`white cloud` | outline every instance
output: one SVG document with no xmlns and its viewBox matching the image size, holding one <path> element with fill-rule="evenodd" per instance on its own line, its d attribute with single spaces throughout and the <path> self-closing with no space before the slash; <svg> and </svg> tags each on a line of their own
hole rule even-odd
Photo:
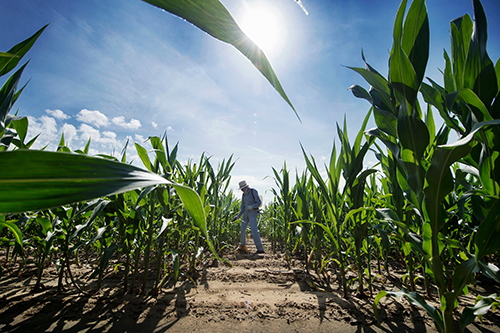
<svg viewBox="0 0 500 333">
<path fill-rule="evenodd" d="M 159 125 L 155 122 L 153 122 L 151 123 L 154 128 L 156 129 L 158 126 Z"/>
<path fill-rule="evenodd" d="M 54 110 L 46 109 L 45 112 L 55 118 L 59 120 L 63 120 L 71 118 L 70 116 L 66 114 L 61 110 L 58 109 Z"/>
<path fill-rule="evenodd" d="M 56 122 L 54 118 L 44 115 L 37 119 L 28 115 L 29 129 L 29 139 L 39 134 L 40 134 L 35 142 L 33 148 L 38 149 L 42 147 L 59 139 L 58 136 L 58 130 Z"/>
<path fill-rule="evenodd" d="M 109 131 L 105 131 L 101 133 L 104 135 L 102 136 L 104 136 L 111 139 L 115 139 L 117 137 L 116 133 Z"/>
<path fill-rule="evenodd" d="M 97 129 L 83 123 L 80 127 L 79 131 L 81 134 L 81 140 L 87 141 L 90 137 L 92 142 L 104 145 L 109 147 L 110 146 L 116 148 L 120 148 L 120 143 L 117 139 L 117 134 L 113 132 L 109 131 L 105 131 L 101 132 Z"/>
<path fill-rule="evenodd" d="M 105 127 L 109 125 L 109 121 L 106 115 L 105 115 L 99 111 L 95 110 L 96 111 L 91 111 L 86 109 L 82 109 L 77 115 L 77 120 L 81 122 L 96 126 L 96 127 L 100 128 L 101 126 Z"/>
<path fill-rule="evenodd" d="M 91 137 L 93 142 L 94 141 L 98 142 L 100 139 L 100 131 L 86 124 L 81 124 L 79 131 L 80 133 L 81 131 L 81 139 L 87 141 Z"/>
<path fill-rule="evenodd" d="M 142 126 L 140 121 L 136 119 L 130 119 L 132 120 L 128 123 L 125 122 L 125 118 L 122 116 L 117 116 L 119 117 L 114 117 L 112 120 L 113 123 L 126 129 L 137 129 L 141 127 Z"/>
<path fill-rule="evenodd" d="M 141 143 L 141 144 L 144 143 L 145 140 L 143 136 L 141 135 L 135 134 L 135 141 Z"/>
<path fill-rule="evenodd" d="M 103 133 L 102 131 L 102 136 L 99 140 L 98 142 L 104 144 L 109 144 L 116 147 L 118 146 L 118 142 L 116 139 L 117 136 L 116 133 L 108 131 L 104 131 Z"/>
<path fill-rule="evenodd" d="M 77 139 L 77 131 L 75 127 L 73 125 L 65 123 L 61 128 L 61 132 L 64 133 L 65 140 L 69 147 L 71 147 L 71 142 L 74 140 L 72 139 Z"/>
</svg>

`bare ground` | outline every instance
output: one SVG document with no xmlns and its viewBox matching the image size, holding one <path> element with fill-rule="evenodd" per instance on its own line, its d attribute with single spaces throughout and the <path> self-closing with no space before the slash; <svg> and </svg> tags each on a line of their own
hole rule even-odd
<svg viewBox="0 0 500 333">
<path fill-rule="evenodd" d="M 181 332 L 436 332 L 435 327 L 424 311 L 410 305 L 406 299 L 384 298 L 379 306 L 382 323 L 376 323 L 372 307 L 374 296 L 370 298 L 357 298 L 354 291 L 345 300 L 339 290 L 323 291 L 311 288 L 300 262 L 295 260 L 290 267 L 280 253 L 271 253 L 269 244 L 265 244 L 267 251 L 264 255 L 250 255 L 226 254 L 225 259 L 233 265 L 212 261 L 202 269 L 196 285 L 188 280 L 179 282 L 176 287 L 164 288 L 158 296 L 123 294 L 121 277 L 110 271 L 105 279 L 105 284 L 98 292 L 92 291 L 92 283 L 87 284 L 87 292 L 79 293 L 69 286 L 67 291 L 56 293 L 57 275 L 54 268 L 47 268 L 43 280 L 45 290 L 34 293 L 35 276 L 26 271 L 23 275 L 9 274 L 0 281 L 0 332 Z M 500 332 L 500 314 L 491 312 L 484 316 L 482 324 L 478 319 L 466 329 L 471 332 Z M 399 279 L 378 279 L 375 283 L 375 290 L 400 290 Z M 73 266 L 72 271 L 81 282 L 85 281 L 90 273 L 89 268 Z M 472 291 L 470 296 L 462 298 L 460 307 L 473 304 L 476 295 Z M 476 291 L 490 293 L 478 286 Z"/>
</svg>

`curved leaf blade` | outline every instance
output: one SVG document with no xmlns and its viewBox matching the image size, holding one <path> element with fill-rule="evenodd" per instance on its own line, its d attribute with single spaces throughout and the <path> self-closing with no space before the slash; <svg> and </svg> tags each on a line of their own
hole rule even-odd
<svg viewBox="0 0 500 333">
<path fill-rule="evenodd" d="M 298 119 L 301 119 L 282 87 L 267 58 L 260 48 L 247 37 L 239 27 L 230 14 L 220 1 L 216 0 L 143 0 L 144 1 L 180 17 L 185 19 L 217 39 L 232 45 L 250 60 L 253 64 L 264 76 L 294 111 Z"/>
<path fill-rule="evenodd" d="M 2 168 L 0 175 L 0 213 L 8 213 L 38 210 L 96 198 L 124 192 L 147 186 L 162 184 L 172 184 L 171 182 L 158 175 L 145 171 L 134 166 L 106 159 L 97 158 L 79 154 L 75 154 L 28 150 L 18 150 L 0 153 L 0 164 Z"/>
</svg>

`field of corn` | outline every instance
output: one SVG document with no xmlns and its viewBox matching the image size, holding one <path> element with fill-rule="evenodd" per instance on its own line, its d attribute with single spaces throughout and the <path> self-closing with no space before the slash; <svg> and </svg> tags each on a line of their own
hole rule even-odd
<svg viewBox="0 0 500 333">
<path fill-rule="evenodd" d="M 474 21 L 468 14 L 451 22 L 451 54 L 445 51 L 442 78 L 426 78 L 425 74 L 429 53 L 429 25 L 425 0 L 415 0 L 408 6 L 403 0 L 396 16 L 387 77 L 372 68 L 363 56 L 364 67 L 349 67 L 367 82 L 349 87 L 354 96 L 368 101 L 366 118 L 354 141 L 349 142 L 347 123 L 337 124 L 337 133 L 340 144 L 333 147 L 329 162 L 322 167 L 302 148 L 306 170 L 294 175 L 285 167 L 270 170 L 275 181 L 274 200 L 264 207 L 260 220 L 260 235 L 267 240 L 267 252 L 282 260 L 288 269 L 300 267 L 300 274 L 310 291 L 334 294 L 345 300 L 356 298 L 368 300 L 371 314 L 380 323 L 379 313 L 389 297 L 404 301 L 422 310 L 439 332 L 452 332 L 480 326 L 485 315 L 496 324 L 488 329 L 498 330 L 499 318 L 494 312 L 500 301 L 500 201 L 500 61 L 493 62 L 487 54 L 487 16 L 479 0 L 474 0 Z M 48 270 L 55 276 L 56 284 L 50 288 L 57 294 L 98 292 L 102 288 L 120 290 L 120 295 L 161 297 L 182 284 L 198 285 L 204 268 L 209 266 L 230 268 L 239 242 L 239 225 L 230 222 L 240 209 L 239 195 L 228 190 L 234 163 L 232 155 L 215 167 L 207 155 L 183 164 L 177 158 L 179 146 L 170 147 L 167 137 L 151 136 L 147 146 L 134 144 L 144 168 L 128 165 L 125 149 L 119 158 L 108 156 L 88 156 L 90 140 L 84 150 L 72 151 L 62 136 L 56 152 L 30 149 L 37 137 L 27 142 L 28 122 L 27 117 L 11 112 L 24 87 L 17 88 L 25 65 L 19 62 L 43 32 L 44 27 L 31 37 L 0 54 L 0 77 L 13 72 L 0 89 L 0 277 L 2 289 L 0 304 L 1 324 L 8 323 L 7 284 L 30 276 L 30 291 L 34 296 L 49 289 L 43 282 Z M 215 27 L 211 28 L 187 2 L 182 11 L 169 5 L 170 1 L 147 1 L 185 18 L 217 38 L 223 39 Z M 289 103 L 270 66 L 259 68 L 281 95 Z M 364 162 L 367 154 L 374 154 L 379 164 L 367 169 Z M 399 288 L 387 288 L 383 281 L 397 278 Z M 86 267 L 87 276 L 74 276 L 75 267 Z M 473 304 L 462 305 L 465 296 L 477 296 Z M 111 287 L 106 280 L 110 275 L 121 277 Z M 372 116 L 377 127 L 367 130 L 366 125 Z M 257 57 L 242 50 L 247 57 Z"/>
</svg>

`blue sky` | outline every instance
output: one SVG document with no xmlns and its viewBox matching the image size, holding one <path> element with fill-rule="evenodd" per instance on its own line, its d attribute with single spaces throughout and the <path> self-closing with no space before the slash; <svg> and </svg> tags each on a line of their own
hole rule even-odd
<svg viewBox="0 0 500 333">
<path fill-rule="evenodd" d="M 300 145 L 321 164 L 329 158 L 334 140 L 338 143 L 335 125 L 346 117 L 350 136 L 356 135 L 369 108 L 366 102 L 355 98 L 347 88 L 355 83 L 369 88 L 361 77 L 344 66 L 364 67 L 361 56 L 363 50 L 368 63 L 385 75 L 392 42 L 392 28 L 400 0 L 302 1 L 308 15 L 292 0 L 269 0 L 279 13 L 282 33 L 275 49 L 265 50 L 280 81 L 303 121 L 298 121 L 292 110 L 247 59 L 231 46 L 212 38 L 188 23 L 139 0 L 33 0 L 29 1 L 5 0 L 0 3 L 0 51 L 4 51 L 31 35 L 45 24 L 51 23 L 25 58 L 30 60 L 21 83 L 30 82 L 13 109 L 30 118 L 30 136 L 42 133 L 37 142 L 38 148 L 49 144 L 49 149 L 55 149 L 63 130 L 70 149 L 81 149 L 91 136 L 91 154 L 101 153 L 119 155 L 127 139 L 149 147 L 144 141 L 150 136 L 162 136 L 166 131 L 171 146 L 179 142 L 179 160 L 198 162 L 204 151 L 215 165 L 233 154 L 236 162 L 232 175 L 232 189 L 237 191 L 237 182 L 244 178 L 269 199 L 272 195 L 264 193 L 274 186 L 272 167 L 280 170 L 286 160 L 288 169 L 302 171 L 305 165 Z M 430 57 L 426 75 L 442 83 L 438 68 L 443 68 L 443 48 L 450 52 L 449 22 L 466 13 L 473 14 L 472 0 L 428 0 L 427 4 L 431 31 Z M 495 63 L 500 55 L 499 23 L 500 5 L 499 0 L 482 0 L 489 23 L 488 53 Z M 242 20 L 246 8 L 261 0 L 223 0 L 224 4 L 237 21 Z M 135 150 L 131 144 L 126 155 L 137 165 L 141 165 Z"/>
</svg>

